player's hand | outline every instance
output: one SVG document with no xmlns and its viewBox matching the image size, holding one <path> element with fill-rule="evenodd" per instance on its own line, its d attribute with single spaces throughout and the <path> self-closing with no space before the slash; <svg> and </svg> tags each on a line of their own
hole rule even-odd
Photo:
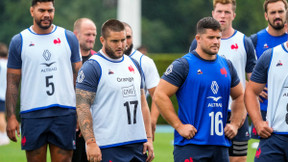
<svg viewBox="0 0 288 162">
<path fill-rule="evenodd" d="M 187 139 L 190 139 L 194 137 L 197 132 L 197 130 L 193 125 L 189 124 L 183 124 L 181 125 L 177 128 L 176 129 L 179 134 L 183 137 Z"/>
<path fill-rule="evenodd" d="M 225 136 L 229 138 L 230 139 L 234 138 L 237 134 L 238 132 L 238 126 L 234 125 L 236 124 L 229 123 L 227 124 L 226 125 L 224 129 L 225 135 Z"/>
<path fill-rule="evenodd" d="M 17 138 L 16 138 L 15 134 L 17 131 L 17 136 L 20 137 L 19 123 L 18 122 L 15 115 L 10 116 L 12 117 L 7 118 L 7 128 L 6 126 L 7 135 L 9 138 L 11 140 L 15 142 L 17 142 Z"/>
<path fill-rule="evenodd" d="M 76 132 L 79 132 L 78 137 L 81 137 L 82 135 L 78 121 L 77 119 L 76 130 Z"/>
<path fill-rule="evenodd" d="M 99 147 L 96 143 L 89 143 L 91 144 L 86 144 L 86 148 L 87 160 L 90 162 L 100 162 L 102 159 L 102 155 L 101 151 Z"/>
<path fill-rule="evenodd" d="M 268 91 L 267 87 L 264 87 L 263 91 L 259 95 L 258 99 L 259 99 L 259 101 L 263 103 L 263 100 L 261 99 L 264 98 L 264 99 L 268 99 L 268 94 L 267 93 Z M 263 97 L 261 98 L 261 97 Z"/>
<path fill-rule="evenodd" d="M 146 154 L 148 150 L 148 155 L 146 161 L 147 162 L 151 162 L 154 158 L 154 152 L 153 143 L 151 138 L 148 138 L 148 141 L 143 144 L 144 148 L 143 146 L 143 154 Z"/>
<path fill-rule="evenodd" d="M 152 133 L 152 139 L 154 142 L 155 136 L 156 126 L 157 120 L 155 121 L 154 119 L 153 121 L 151 117 L 151 121 Z"/>
<path fill-rule="evenodd" d="M 259 136 L 263 138 L 267 138 L 270 137 L 273 131 L 274 130 L 270 127 L 269 126 L 267 121 L 261 121 L 257 123 L 256 122 L 255 127 L 257 132 Z"/>
</svg>

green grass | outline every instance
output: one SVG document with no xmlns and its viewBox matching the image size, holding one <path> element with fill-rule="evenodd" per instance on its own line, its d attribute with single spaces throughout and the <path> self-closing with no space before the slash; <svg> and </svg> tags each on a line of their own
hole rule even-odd
<svg viewBox="0 0 288 162">
<path fill-rule="evenodd" d="M 0 146 L 0 161 L 3 162 L 23 162 L 27 161 L 26 158 L 25 151 L 23 150 L 21 150 L 21 141 L 19 137 L 17 143 L 10 141 L 10 144 L 4 146 Z M 50 155 L 47 155 L 47 160 L 48 162 L 52 160 L 50 160 Z"/>
<path fill-rule="evenodd" d="M 156 133 L 154 145 L 155 157 L 154 162 L 173 162 L 173 133 Z M 0 147 L 0 161 L 3 162 L 22 162 L 26 161 L 25 153 L 26 152 L 21 150 L 20 139 L 19 141 L 19 138 L 17 143 L 12 142 L 11 141 L 9 145 L 1 146 Z M 251 144 L 256 141 L 252 139 L 252 140 L 249 141 L 247 162 L 252 162 L 254 161 L 254 157 L 256 150 L 251 148 Z M 47 156 L 48 162 L 50 161 L 50 156 Z"/>
</svg>

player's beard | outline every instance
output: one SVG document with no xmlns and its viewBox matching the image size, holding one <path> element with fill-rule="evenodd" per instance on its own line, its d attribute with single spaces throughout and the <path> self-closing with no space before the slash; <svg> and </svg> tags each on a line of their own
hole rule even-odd
<svg viewBox="0 0 288 162">
<path fill-rule="evenodd" d="M 284 28 L 284 24 L 286 24 L 279 18 L 272 21 L 274 21 L 279 20 L 284 23 L 280 24 L 275 24 L 271 23 L 269 19 L 268 18 L 268 22 L 273 29 L 278 30 L 282 30 Z"/>
<path fill-rule="evenodd" d="M 122 55 L 119 57 L 117 57 L 114 51 L 109 47 L 105 46 L 105 51 L 108 56 L 113 59 L 118 59 L 122 57 L 124 55 Z"/>
<path fill-rule="evenodd" d="M 124 55 L 125 54 L 129 56 L 130 55 L 133 48 L 133 44 L 131 44 L 131 46 L 124 51 Z"/>
<path fill-rule="evenodd" d="M 207 54 L 212 56 L 217 54 L 219 50 L 219 48 L 217 52 L 212 52 L 212 50 L 204 48 L 201 49 Z"/>
<path fill-rule="evenodd" d="M 45 30 L 50 28 L 52 24 L 53 20 L 51 19 L 46 19 L 50 22 L 48 26 L 44 26 L 40 23 L 44 20 L 39 20 L 35 19 L 36 24 L 42 29 Z"/>
</svg>

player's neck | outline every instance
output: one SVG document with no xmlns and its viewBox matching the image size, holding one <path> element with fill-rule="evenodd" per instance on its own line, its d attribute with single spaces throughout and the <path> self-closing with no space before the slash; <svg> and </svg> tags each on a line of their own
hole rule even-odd
<svg viewBox="0 0 288 162">
<path fill-rule="evenodd" d="M 220 38 L 228 38 L 232 36 L 234 34 L 235 30 L 235 29 L 232 28 L 232 26 L 222 31 L 222 37 Z"/>
<path fill-rule="evenodd" d="M 89 51 L 85 50 L 82 50 L 81 48 L 81 55 L 84 56 L 88 56 L 90 53 L 90 49 Z"/>
<path fill-rule="evenodd" d="M 276 30 L 274 29 L 269 25 L 267 29 L 267 31 L 270 35 L 275 36 L 283 36 L 281 35 L 285 34 L 285 27 L 280 30 Z"/>
<path fill-rule="evenodd" d="M 215 60 L 217 56 L 216 54 L 214 55 L 212 55 L 208 54 L 201 49 L 202 48 L 197 47 L 195 51 L 196 51 L 201 58 L 205 60 Z"/>
<path fill-rule="evenodd" d="M 41 28 L 37 25 L 33 24 L 32 29 L 35 33 L 40 34 L 47 34 L 51 33 L 54 27 L 54 25 L 52 25 L 47 29 L 43 29 Z"/>
</svg>

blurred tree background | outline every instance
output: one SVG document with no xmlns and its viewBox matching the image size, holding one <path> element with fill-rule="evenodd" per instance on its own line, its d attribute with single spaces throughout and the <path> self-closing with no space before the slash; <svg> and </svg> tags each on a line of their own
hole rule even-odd
<svg viewBox="0 0 288 162">
<path fill-rule="evenodd" d="M 211 16 L 211 12 L 213 8 L 212 4 L 212 0 L 167 0 L 163 1 L 147 0 L 142 0 L 142 44 L 149 48 L 149 53 L 184 53 L 188 52 L 189 46 L 195 35 L 195 28 L 197 21 L 206 16 Z M 80 17 L 86 17 L 90 18 L 96 23 L 98 32 L 95 50 L 99 50 L 101 46 L 99 39 L 101 26 L 107 19 L 116 18 L 117 0 L 87 0 L 83 1 L 79 0 L 55 0 L 55 5 L 56 11 L 55 13 L 54 24 L 61 26 L 72 31 L 74 21 Z M 32 19 L 29 12 L 29 8 L 31 4 L 31 0 L 0 0 L 0 41 L 8 44 L 13 36 L 33 24 Z M 237 2 L 236 17 L 234 21 L 234 28 L 244 33 L 248 36 L 266 27 L 267 24 L 264 18 L 263 4 L 264 0 L 256 0 L 252 1 L 248 0 L 238 0 Z"/>
</svg>

